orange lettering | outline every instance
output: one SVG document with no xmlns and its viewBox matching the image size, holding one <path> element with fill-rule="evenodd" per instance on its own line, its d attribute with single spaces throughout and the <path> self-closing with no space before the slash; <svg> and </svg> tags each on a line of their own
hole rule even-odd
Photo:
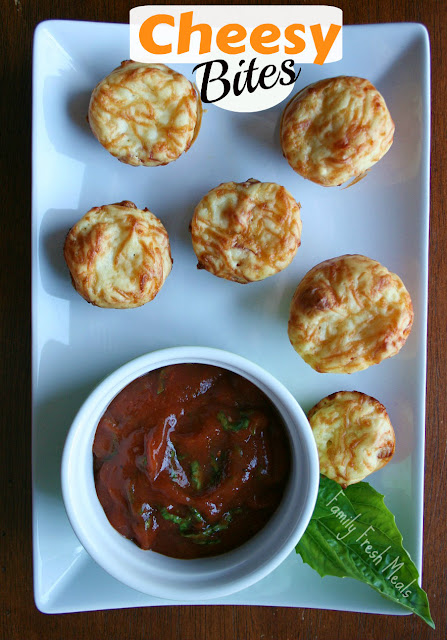
<svg viewBox="0 0 447 640">
<path fill-rule="evenodd" d="M 154 28 L 160 24 L 167 24 L 174 27 L 174 20 L 173 16 L 166 14 L 157 14 L 159 15 L 152 16 L 143 22 L 140 29 L 139 34 L 140 43 L 149 53 L 161 55 L 171 53 L 172 49 L 171 44 L 165 45 L 159 45 L 154 42 L 153 33 Z"/>
<path fill-rule="evenodd" d="M 317 24 L 310 27 L 315 46 L 317 51 L 317 55 L 314 61 L 315 64 L 322 65 L 324 62 L 342 26 L 331 24 L 325 39 L 323 39 L 321 25 Z"/>
<path fill-rule="evenodd" d="M 273 24 L 263 24 L 254 28 L 250 37 L 250 42 L 253 49 L 260 54 L 266 54 L 277 53 L 279 50 L 279 45 L 268 47 L 264 46 L 264 43 L 272 43 L 277 41 L 281 34 L 280 29 Z"/>
<path fill-rule="evenodd" d="M 243 53 L 245 50 L 245 45 L 237 46 L 230 46 L 231 43 L 238 43 L 245 39 L 247 32 L 245 28 L 241 25 L 236 23 L 237 24 L 229 24 L 221 28 L 217 33 L 216 40 L 217 45 L 222 52 L 229 54 Z M 235 30 L 237 34 L 228 35 Z"/>
<path fill-rule="evenodd" d="M 205 23 L 192 26 L 193 13 L 191 10 L 190 12 L 182 13 L 180 19 L 178 49 L 178 55 L 189 51 L 190 47 L 191 33 L 198 31 L 200 34 L 200 46 L 199 53 L 209 53 L 211 49 L 212 31 L 211 26 Z"/>
<path fill-rule="evenodd" d="M 304 33 L 305 29 L 304 25 L 300 24 L 293 24 L 286 27 L 285 32 L 285 36 L 288 41 L 295 46 L 291 47 L 285 46 L 285 53 L 293 55 L 301 53 L 305 48 L 306 44 L 304 40 L 295 33 L 298 30 Z"/>
</svg>

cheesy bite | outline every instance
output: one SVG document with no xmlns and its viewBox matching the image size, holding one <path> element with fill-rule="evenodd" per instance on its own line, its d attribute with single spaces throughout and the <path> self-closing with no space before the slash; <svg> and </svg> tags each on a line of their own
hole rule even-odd
<svg viewBox="0 0 447 640">
<path fill-rule="evenodd" d="M 351 373 L 362 370 L 398 353 L 409 335 L 413 320 L 413 309 L 410 296 L 401 279 L 378 262 L 361 255 L 345 255 L 322 262 L 310 270 L 298 285 L 292 300 L 288 328 L 289 338 L 294 348 L 305 361 L 319 373 Z"/>
<path fill-rule="evenodd" d="M 352 178 L 360 177 L 382 158 L 392 145 L 395 126 L 382 95 L 368 80 L 356 77 L 340 76 L 319 81 L 303 89 L 290 101 L 283 112 L 280 137 L 283 153 L 292 168 L 303 177 L 324 186 L 338 186 Z"/>
<path fill-rule="evenodd" d="M 200 97 L 194 85 L 181 74 L 162 64 L 146 64 L 127 60 L 99 83 L 93 91 L 89 105 L 88 120 L 93 133 L 102 145 L 114 156 L 123 162 L 135 166 L 154 166 L 165 165 L 175 160 L 190 148 L 200 129 L 202 110 Z"/>
<path fill-rule="evenodd" d="M 341 391 L 325 397 L 310 410 L 308 417 L 318 449 L 321 473 L 344 487 L 361 481 L 370 474 L 386 465 L 392 458 L 395 448 L 395 434 L 385 407 L 377 400 L 363 393 L 355 391 Z"/>
<path fill-rule="evenodd" d="M 213 189 L 197 204 L 190 227 L 194 251 L 198 259 L 198 268 L 205 269 L 216 276 L 240 283 L 245 283 L 262 280 L 286 268 L 293 259 L 300 244 L 302 225 L 300 215 L 300 206 L 285 188 L 275 183 L 264 183 L 251 179 L 243 183 L 227 182 Z"/>
<path fill-rule="evenodd" d="M 91 208 L 72 228 L 67 235 L 64 248 L 64 257 L 71 274 L 73 286 L 84 299 L 99 307 L 120 309 L 138 307 L 152 300 L 158 293 L 171 270 L 172 264 L 168 234 L 160 220 L 147 209 L 139 210 L 133 202 L 124 201 L 120 203 Z"/>
</svg>

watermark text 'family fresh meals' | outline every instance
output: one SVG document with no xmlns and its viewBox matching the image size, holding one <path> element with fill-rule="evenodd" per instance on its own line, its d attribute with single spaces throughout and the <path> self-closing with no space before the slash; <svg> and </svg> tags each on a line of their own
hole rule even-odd
<svg viewBox="0 0 447 640">
<path fill-rule="evenodd" d="M 398 572 L 404 566 L 404 562 L 397 556 L 391 559 L 385 555 L 391 547 L 391 545 L 384 549 L 379 550 L 375 548 L 368 538 L 368 532 L 374 532 L 374 527 L 370 524 L 367 529 L 359 533 L 358 527 L 354 522 L 363 516 L 359 512 L 355 517 L 351 518 L 336 504 L 338 496 L 344 492 L 341 489 L 326 505 L 327 507 L 331 506 L 331 512 L 341 523 L 345 531 L 341 534 L 337 533 L 337 540 L 341 541 L 346 539 L 346 543 L 355 544 L 367 555 L 371 562 L 385 577 L 404 598 L 408 598 L 411 593 L 410 586 L 418 579 L 415 578 L 407 584 L 400 580 Z"/>
</svg>

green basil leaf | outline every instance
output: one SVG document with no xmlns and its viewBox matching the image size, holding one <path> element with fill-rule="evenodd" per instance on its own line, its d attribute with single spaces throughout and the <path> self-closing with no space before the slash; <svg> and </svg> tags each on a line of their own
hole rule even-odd
<svg viewBox="0 0 447 640">
<path fill-rule="evenodd" d="M 379 529 L 389 537 L 396 545 L 402 545 L 403 538 L 399 530 L 396 525 L 394 516 L 385 505 L 383 496 L 375 490 L 367 482 L 362 482 L 350 486 L 348 489 L 349 500 L 357 513 L 360 512 L 368 519 L 369 524 Z"/>
<path fill-rule="evenodd" d="M 394 516 L 385 506 L 382 495 L 365 482 L 354 484 L 343 490 L 337 483 L 321 475 L 319 491 L 315 510 L 307 529 L 296 547 L 296 552 L 301 555 L 302 559 L 322 576 L 329 575 L 341 577 L 350 577 L 366 583 L 384 596 L 414 612 L 433 628 L 435 627 L 430 613 L 427 595 L 418 585 L 419 574 L 413 562 L 402 544 L 402 536 L 396 525 Z"/>
</svg>

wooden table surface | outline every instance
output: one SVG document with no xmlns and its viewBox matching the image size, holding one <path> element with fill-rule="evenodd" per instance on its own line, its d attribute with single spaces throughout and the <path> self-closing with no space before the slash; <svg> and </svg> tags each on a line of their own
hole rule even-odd
<svg viewBox="0 0 447 640">
<path fill-rule="evenodd" d="M 147 640 L 233 639 L 238 640 L 335 639 L 406 638 L 447 638 L 446 548 L 447 492 L 446 442 L 447 298 L 447 181 L 446 177 L 447 87 L 446 55 L 447 7 L 445 0 L 351 0 L 333 3 L 344 10 L 344 24 L 387 22 L 422 22 L 430 32 L 432 57 L 432 142 L 430 273 L 428 352 L 423 586 L 428 593 L 436 631 L 432 631 L 416 616 L 399 617 L 285 608 L 192 606 L 119 610 L 65 615 L 44 615 L 36 609 L 33 598 L 32 576 L 31 504 L 30 298 L 30 172 L 32 35 L 37 22 L 47 19 L 74 19 L 127 23 L 129 9 L 143 3 L 124 0 L 2 0 L 0 17 L 2 86 L 1 98 L 1 161 L 3 221 L 0 231 L 0 253 L 5 264 L 0 272 L 1 384 L 0 476 L 1 480 L 0 533 L 0 640 L 75 640 L 107 638 L 114 640 L 143 638 Z"/>
</svg>

